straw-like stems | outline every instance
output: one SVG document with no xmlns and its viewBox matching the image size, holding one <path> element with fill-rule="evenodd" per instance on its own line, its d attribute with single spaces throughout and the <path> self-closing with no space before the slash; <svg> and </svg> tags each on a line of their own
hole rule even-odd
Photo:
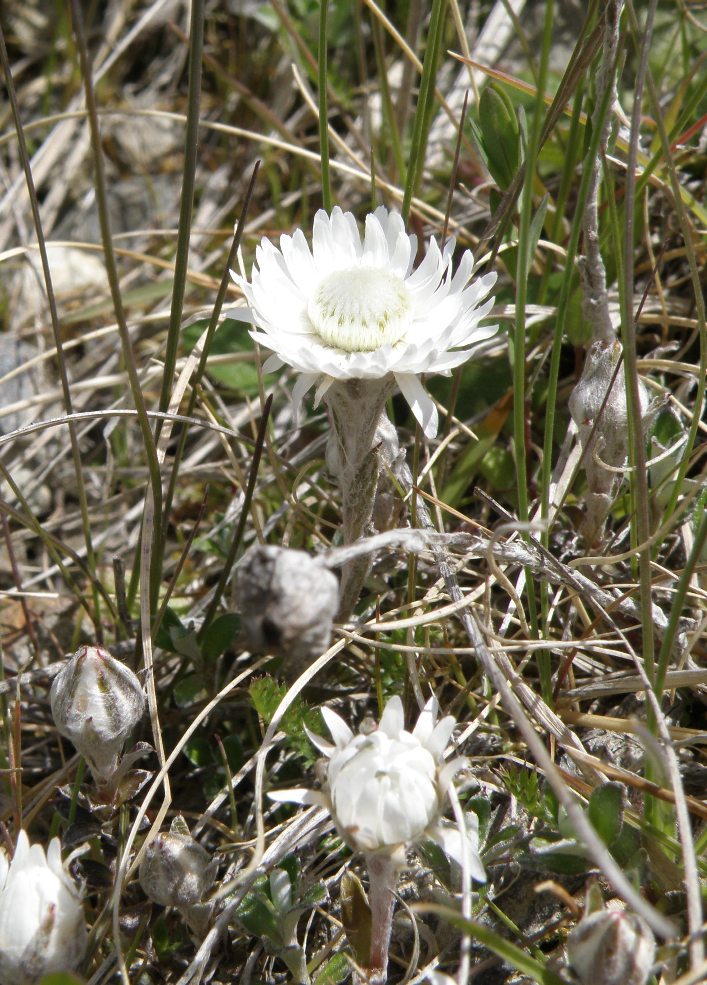
<svg viewBox="0 0 707 985">
<path fill-rule="evenodd" d="M 328 0 L 320 0 L 319 35 L 318 68 L 319 125 L 322 195 L 323 208 L 330 213 L 332 208 L 332 199 L 329 160 L 328 109 L 327 74 L 327 36 Z"/>
<path fill-rule="evenodd" d="M 33 218 L 47 296 L 65 409 L 68 415 L 73 413 L 71 392 L 63 349 L 60 326 L 38 200 L 33 178 L 27 146 L 3 31 L 0 24 L 0 56 L 17 137 L 19 157 L 22 165 Z M 93 620 L 98 640 L 102 640 L 99 595 L 95 582 L 96 565 L 80 451 L 74 422 L 69 422 L 68 427 L 74 471 L 88 565 L 91 575 L 94 607 Z"/>
<path fill-rule="evenodd" d="M 401 213 L 406 223 L 408 219 L 412 202 L 421 181 L 435 95 L 435 83 L 438 61 L 443 39 L 446 6 L 443 0 L 433 0 L 432 9 L 428 31 L 427 42 L 418 98 L 414 119 L 410 155 L 410 161 L 405 182 L 405 190 Z"/>
<path fill-rule="evenodd" d="M 162 500 L 161 477 L 155 441 L 150 425 L 135 362 L 122 299 L 111 233 L 101 138 L 90 61 L 83 29 L 82 13 L 79 0 L 71 0 L 72 20 L 81 69 L 89 124 L 94 171 L 94 186 L 107 274 L 130 388 L 138 418 L 149 472 L 156 524 L 161 524 Z M 157 597 L 156 586 L 152 586 L 152 594 Z"/>
</svg>

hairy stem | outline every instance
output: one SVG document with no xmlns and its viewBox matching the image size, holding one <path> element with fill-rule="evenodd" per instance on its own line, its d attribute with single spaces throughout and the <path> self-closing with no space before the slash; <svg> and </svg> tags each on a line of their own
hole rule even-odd
<svg viewBox="0 0 707 985">
<path fill-rule="evenodd" d="M 366 854 L 366 863 L 369 875 L 369 901 L 371 912 L 371 938 L 369 968 L 369 982 L 373 985 L 385 985 L 387 978 L 387 969 L 394 908 L 394 894 L 397 881 L 397 867 L 390 855 L 384 853 Z"/>
</svg>

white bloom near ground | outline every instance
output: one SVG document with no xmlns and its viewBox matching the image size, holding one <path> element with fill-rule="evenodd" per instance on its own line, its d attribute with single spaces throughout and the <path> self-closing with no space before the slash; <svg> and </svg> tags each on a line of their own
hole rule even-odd
<svg viewBox="0 0 707 985">
<path fill-rule="evenodd" d="M 276 800 L 323 804 L 328 807 L 339 832 L 352 848 L 365 854 L 386 852 L 402 861 L 406 847 L 425 839 L 433 840 L 460 864 L 463 852 L 467 850 L 471 875 L 480 882 L 486 879 L 478 853 L 478 838 L 474 814 L 467 819 L 466 846 L 456 827 L 443 820 L 447 796 L 455 774 L 466 762 L 461 756 L 447 762 L 442 758 L 456 722 L 452 715 L 437 721 L 438 703 L 432 698 L 422 711 L 412 732 L 405 730 L 402 701 L 396 695 L 387 702 L 377 730 L 356 736 L 338 714 L 325 707 L 322 714 L 333 739 L 333 744 L 310 733 L 310 739 L 329 760 L 325 792 L 296 789 L 271 792 L 270 797 Z"/>
<path fill-rule="evenodd" d="M 473 348 L 493 336 L 497 327 L 479 324 L 492 308 L 493 298 L 485 301 L 497 278 L 494 272 L 472 281 L 473 255 L 466 250 L 453 273 L 453 239 L 441 249 L 432 237 L 422 262 L 414 268 L 418 238 L 406 233 L 401 216 L 381 206 L 366 217 L 363 239 L 353 214 L 335 207 L 330 215 L 321 210 L 315 215 L 311 250 L 301 230 L 281 237 L 279 249 L 265 237 L 257 249 L 250 283 L 234 274 L 252 309 L 256 328 L 251 334 L 256 341 L 273 352 L 264 367 L 267 372 L 287 364 L 300 374 L 292 393 L 296 405 L 315 384 L 318 402 L 336 380 L 394 380 L 429 438 L 437 432 L 437 410 L 418 377 L 425 372 L 447 374 L 472 356 Z"/>
<path fill-rule="evenodd" d="M 55 838 L 49 844 L 46 856 L 42 845 L 31 845 L 25 832 L 20 830 L 12 862 L 0 851 L 0 982 L 4 985 L 29 985 L 48 973 L 73 970 L 83 957 L 86 945 L 86 930 L 81 902 L 76 886 L 63 867 L 59 839 Z"/>
</svg>

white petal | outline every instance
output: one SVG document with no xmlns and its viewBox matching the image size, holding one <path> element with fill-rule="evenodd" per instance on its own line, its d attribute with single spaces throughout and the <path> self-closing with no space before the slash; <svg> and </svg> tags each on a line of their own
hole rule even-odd
<svg viewBox="0 0 707 985">
<path fill-rule="evenodd" d="M 391 738 L 397 738 L 404 727 L 404 712 L 402 702 L 399 696 L 395 695 L 389 699 L 385 707 L 379 723 L 379 730 Z"/>
<path fill-rule="evenodd" d="M 322 399 L 335 381 L 331 376 L 323 376 L 319 382 L 315 393 L 314 406 L 316 408 L 318 407 Z"/>
<path fill-rule="evenodd" d="M 318 791 L 314 791 L 303 788 L 292 788 L 282 790 L 268 791 L 267 795 L 270 800 L 277 802 L 289 802 L 304 805 L 311 805 L 326 806 L 327 802 L 325 795 Z"/>
<path fill-rule="evenodd" d="M 461 866 L 463 862 L 464 848 L 466 847 L 469 869 L 469 873 L 474 880 L 481 883 L 487 882 L 484 868 L 478 853 L 478 820 L 473 812 L 466 815 L 467 837 L 465 846 L 460 832 L 457 826 L 447 821 L 441 821 L 427 832 L 431 839 L 455 862 Z"/>
<path fill-rule="evenodd" d="M 317 381 L 317 377 L 309 374 L 302 374 L 296 379 L 292 392 L 292 401 L 296 410 L 298 410 L 303 398 Z"/>
<path fill-rule="evenodd" d="M 425 390 L 417 375 L 406 373 L 396 372 L 394 376 L 402 394 L 407 401 L 415 417 L 420 424 L 427 438 L 431 439 L 436 436 L 438 428 L 438 415 L 434 403 Z"/>
<path fill-rule="evenodd" d="M 419 741 L 423 745 L 427 746 L 428 740 L 433 732 L 439 708 L 437 700 L 433 695 L 428 701 L 419 716 L 412 733 Z"/>
<path fill-rule="evenodd" d="M 322 753 L 328 757 L 332 755 L 336 750 L 337 746 L 314 733 L 305 725 L 304 728 L 305 733 L 312 744 Z"/>
<path fill-rule="evenodd" d="M 343 747 L 354 738 L 354 733 L 340 716 L 327 706 L 322 706 L 321 713 L 323 718 L 337 747 Z"/>
<path fill-rule="evenodd" d="M 435 727 L 431 735 L 425 744 L 435 759 L 440 760 L 444 752 L 457 722 L 453 716 L 445 716 Z"/>
<path fill-rule="evenodd" d="M 275 354 L 271 354 L 265 361 L 262 368 L 263 374 L 267 374 L 276 371 L 284 365 L 283 361 Z"/>
<path fill-rule="evenodd" d="M 445 764 L 443 768 L 439 773 L 438 778 L 438 783 L 441 791 L 446 792 L 453 780 L 455 775 L 462 769 L 466 768 L 468 761 L 465 756 L 456 757 Z"/>
</svg>

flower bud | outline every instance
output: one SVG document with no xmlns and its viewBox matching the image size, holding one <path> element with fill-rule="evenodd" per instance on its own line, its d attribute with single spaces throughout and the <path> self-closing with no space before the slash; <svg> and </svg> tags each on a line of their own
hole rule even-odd
<svg viewBox="0 0 707 985">
<path fill-rule="evenodd" d="M 48 973 L 69 971 L 76 968 L 85 953 L 87 935 L 79 892 L 62 865 L 59 839 L 55 838 L 49 844 L 46 855 L 41 845 L 30 846 L 26 832 L 20 831 L 13 858 L 9 863 L 4 853 L 0 851 L 0 981 L 5 985 L 31 985 Z"/>
<path fill-rule="evenodd" d="M 206 850 L 193 839 L 183 818 L 179 815 L 173 821 L 169 832 L 161 832 L 147 845 L 139 871 L 140 883 L 146 895 L 156 903 L 181 909 L 193 907 L 202 902 L 203 898 L 215 881 L 217 865 Z"/>
<path fill-rule="evenodd" d="M 98 786 L 107 786 L 115 776 L 125 741 L 143 714 L 145 702 L 144 690 L 135 674 L 100 646 L 82 646 L 65 665 L 54 680 L 50 694 L 52 714 L 56 725 L 61 734 L 70 739 L 89 765 Z"/>
<path fill-rule="evenodd" d="M 282 656 L 301 664 L 319 655 L 329 646 L 333 622 L 339 603 L 338 579 L 322 562 L 302 551 L 270 546 L 259 546 L 247 551 L 237 569 L 237 584 L 243 631 L 251 648 Z"/>
<path fill-rule="evenodd" d="M 655 940 L 647 923 L 637 915 L 621 910 L 602 909 L 584 916 L 570 934 L 567 941 L 567 951 L 568 961 L 582 985 L 646 985 L 655 957 Z"/>
<path fill-rule="evenodd" d="M 587 509 L 581 532 L 591 546 L 602 539 L 605 524 L 620 477 L 619 470 L 624 466 L 628 453 L 629 436 L 626 388 L 623 372 L 616 370 L 623 353 L 621 343 L 600 341 L 592 344 L 587 353 L 583 372 L 569 399 L 569 410 L 578 430 L 579 440 L 584 452 L 582 464 L 587 478 Z M 649 416 L 649 395 L 645 384 L 639 380 L 638 385 L 641 416 L 640 426 L 645 426 Z"/>
</svg>

